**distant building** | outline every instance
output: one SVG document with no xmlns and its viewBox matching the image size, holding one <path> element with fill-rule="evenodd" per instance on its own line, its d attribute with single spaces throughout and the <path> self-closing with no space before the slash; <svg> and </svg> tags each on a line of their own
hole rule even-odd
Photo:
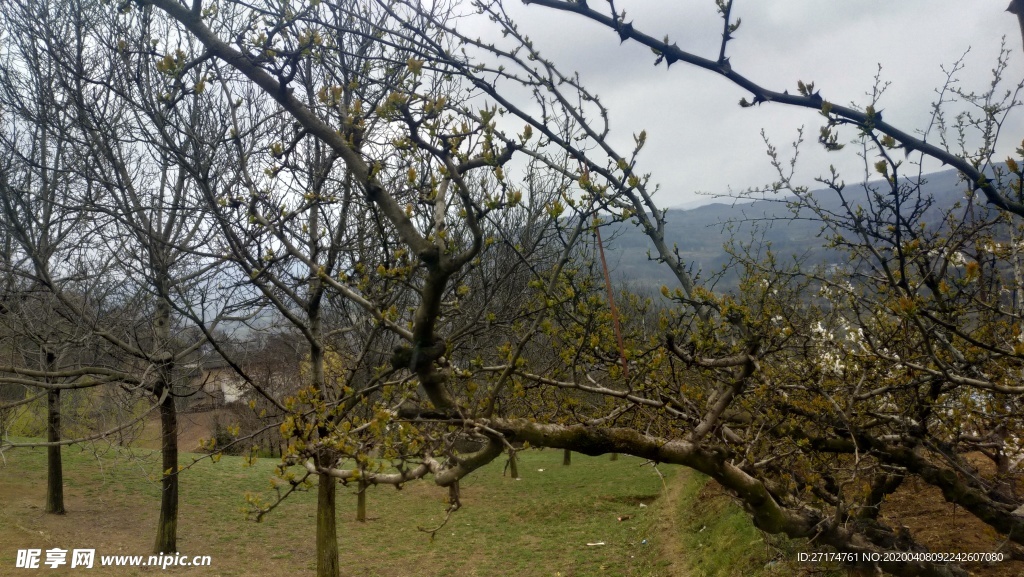
<svg viewBox="0 0 1024 577">
<path fill-rule="evenodd" d="M 188 373 L 189 389 L 196 391 L 192 401 L 188 406 L 187 410 L 196 412 L 217 408 L 240 401 L 246 389 L 244 381 L 240 378 L 227 362 L 220 358 L 208 358 L 182 366 Z"/>
</svg>

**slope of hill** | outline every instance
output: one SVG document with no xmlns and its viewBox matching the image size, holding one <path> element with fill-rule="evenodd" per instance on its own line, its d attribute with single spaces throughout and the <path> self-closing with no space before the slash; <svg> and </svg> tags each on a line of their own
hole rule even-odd
<svg viewBox="0 0 1024 577">
<path fill-rule="evenodd" d="M 724 246 L 731 238 L 738 243 L 767 242 L 780 258 L 803 257 L 812 265 L 841 262 L 843 256 L 822 246 L 827 242 L 822 234 L 822 225 L 805 210 L 795 215 L 787 204 L 787 198 L 781 196 L 776 200 L 761 200 L 756 202 L 714 203 L 691 209 L 670 209 L 666 215 L 665 239 L 669 246 L 676 245 L 682 257 L 705 277 L 720 270 L 729 263 L 730 258 Z M 610 268 L 617 282 L 628 281 L 632 287 L 659 287 L 664 284 L 673 285 L 673 277 L 666 267 L 648 258 L 648 251 L 654 251 L 651 242 L 638 228 L 627 222 L 610 225 L 609 232 L 604 233 Z M 932 197 L 934 204 L 928 212 L 929 224 L 937 224 L 941 214 L 963 201 L 967 189 L 955 170 L 949 170 L 926 175 L 921 195 Z M 811 192 L 825 210 L 840 211 L 839 198 L 833 191 L 822 189 Z M 864 186 L 850 184 L 845 191 L 849 199 L 864 204 L 868 198 Z M 728 274 L 718 288 L 735 288 L 736 274 Z M 868 183 L 880 188 L 885 183 Z"/>
</svg>

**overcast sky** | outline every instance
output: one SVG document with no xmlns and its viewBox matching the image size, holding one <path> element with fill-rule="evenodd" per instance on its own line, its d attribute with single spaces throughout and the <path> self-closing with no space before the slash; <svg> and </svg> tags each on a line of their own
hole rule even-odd
<svg viewBox="0 0 1024 577">
<path fill-rule="evenodd" d="M 733 14 L 743 21 L 728 51 L 733 69 L 772 90 L 795 92 L 797 80 L 814 81 L 824 98 L 841 104 L 866 104 L 879 63 L 883 79 L 892 83 L 880 104 L 886 120 L 911 133 L 927 126 L 932 102 L 945 79 L 944 71 L 969 50 L 959 86 L 979 92 L 987 88 L 1003 36 L 1012 51 L 1006 86 L 1011 89 L 1024 75 L 1020 30 L 1015 16 L 1004 11 L 1009 0 L 736 0 Z M 762 128 L 779 148 L 786 147 L 803 125 L 808 142 L 803 146 L 797 177 L 806 185 L 833 163 L 850 183 L 863 177 L 863 166 L 850 146 L 838 153 L 825 153 L 816 141 L 822 118 L 813 111 L 768 104 L 743 110 L 737 103 L 747 93 L 714 74 L 683 64 L 653 67 L 654 55 L 645 47 L 630 42 L 620 45 L 616 34 L 576 15 L 512 1 L 507 6 L 542 53 L 565 70 L 578 70 L 586 86 L 598 94 L 611 111 L 612 129 L 622 143 L 631 142 L 631 135 L 646 128 L 649 140 L 641 157 L 641 171 L 649 171 L 662 186 L 660 206 L 691 204 L 700 192 L 719 194 L 768 183 L 773 177 L 760 134 Z M 667 35 L 682 48 L 711 59 L 717 57 L 721 26 L 713 0 L 617 0 L 637 28 L 657 38 Z M 1024 139 L 1024 114 L 1017 112 L 1007 121 L 998 158 L 1003 159 Z M 853 140 L 855 133 L 848 128 L 840 134 L 844 141 Z M 603 0 L 590 0 L 590 6 L 605 8 Z"/>
</svg>

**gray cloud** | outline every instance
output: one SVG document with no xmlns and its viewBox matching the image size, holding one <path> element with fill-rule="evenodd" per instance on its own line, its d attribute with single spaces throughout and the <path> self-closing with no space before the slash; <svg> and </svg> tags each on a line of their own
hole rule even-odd
<svg viewBox="0 0 1024 577">
<path fill-rule="evenodd" d="M 926 128 L 936 90 L 946 80 L 942 67 L 949 67 L 969 49 L 959 87 L 979 92 L 987 88 L 1004 34 L 1012 51 L 1008 88 L 1024 75 L 1016 17 L 1005 12 L 1005 0 L 966 2 L 959 0 L 758 0 L 739 1 L 733 12 L 744 21 L 728 50 L 734 69 L 770 89 L 794 91 L 798 80 L 814 81 L 824 97 L 842 104 L 867 102 L 880 63 L 883 80 L 892 83 L 880 102 L 886 119 L 911 132 Z M 600 95 L 609 108 L 616 141 L 627 147 L 632 134 L 646 128 L 650 139 L 640 166 L 662 184 L 660 204 L 667 206 L 693 201 L 695 191 L 718 193 L 760 185 L 773 179 L 760 133 L 762 128 L 780 149 L 787 146 L 802 125 L 810 142 L 803 147 L 797 174 L 806 185 L 832 163 L 852 182 L 863 176 L 863 164 L 852 150 L 826 154 L 815 143 L 820 118 L 815 112 L 768 105 L 746 110 L 736 105 L 745 92 L 710 73 L 681 64 L 653 67 L 654 56 L 647 48 L 628 42 L 620 46 L 616 34 L 575 15 L 510 2 L 507 7 L 544 55 L 566 70 L 578 70 L 586 86 Z M 712 0 L 660 1 L 651 0 L 619 1 L 616 6 L 627 10 L 636 27 L 655 37 L 670 36 L 680 47 L 710 58 L 717 56 L 721 27 Z M 1007 122 L 1000 156 L 1010 154 L 1024 136 L 1020 113 L 1015 113 Z M 848 129 L 842 136 L 850 140 L 856 135 Z M 592 0 L 591 6 L 603 6 L 603 2 Z"/>
</svg>

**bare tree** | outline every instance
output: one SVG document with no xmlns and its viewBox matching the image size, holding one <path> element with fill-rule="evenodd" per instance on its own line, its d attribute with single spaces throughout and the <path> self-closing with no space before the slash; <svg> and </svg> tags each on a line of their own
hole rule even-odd
<svg viewBox="0 0 1024 577">
<path fill-rule="evenodd" d="M 11 367 L 32 368 L 41 376 L 41 385 L 51 385 L 73 338 L 66 323 L 61 322 L 60 304 L 44 295 L 48 288 L 64 283 L 78 271 L 65 264 L 81 255 L 85 219 L 73 204 L 74 190 L 81 185 L 73 179 L 74 166 L 81 160 L 74 152 L 74 137 L 67 123 L 67 94 L 51 90 L 61 72 L 31 37 L 19 34 L 24 19 L 34 17 L 30 12 L 14 13 L 3 20 L 3 35 L 10 40 L 1 67 L 3 79 L 0 83 L 0 107 L 4 111 L 0 141 L 3 168 L 0 172 L 0 221 L 7 246 L 4 274 L 8 282 L 8 298 L 19 302 L 19 306 L 6 308 L 7 326 L 20 334 L 31 349 L 22 351 L 20 362 L 10 362 Z M 46 512 L 64 514 L 61 450 L 61 387 L 46 386 L 47 410 L 48 474 Z"/>
<path fill-rule="evenodd" d="M 106 380 L 118 379 L 122 385 L 149 393 L 161 418 L 162 487 L 161 510 L 155 546 L 156 552 L 176 552 L 179 465 L 176 397 L 189 393 L 175 368 L 205 341 L 203 334 L 181 330 L 196 318 L 215 331 L 228 301 L 217 289 L 218 259 L 198 249 L 209 245 L 212 228 L 204 223 L 201 199 L 192 180 L 195 175 L 184 169 L 175 151 L 203 161 L 189 167 L 208 172 L 214 156 L 200 147 L 202 131 L 219 128 L 199 122 L 203 101 L 196 99 L 175 107 L 164 87 L 161 64 L 148 58 L 155 24 L 148 21 L 134 29 L 125 29 L 96 4 L 75 2 L 56 7 L 43 7 L 30 3 L 15 3 L 5 22 L 30 48 L 38 61 L 24 68 L 50 70 L 44 91 L 63 97 L 47 114 L 33 118 L 34 126 L 66 135 L 65 146 L 75 151 L 75 165 L 57 165 L 69 191 L 59 199 L 43 196 L 38 207 L 23 207 L 22 214 L 63 215 L 65 228 L 22 235 L 24 251 L 33 258 L 35 276 L 60 306 L 65 319 L 103 341 L 109 359 L 118 365 Z M 63 240 L 80 254 L 73 269 L 48 270 L 44 256 L 57 233 L 65 230 Z M 61 282 L 54 273 L 72 274 L 98 284 L 86 290 Z M 135 47 L 144 42 L 147 50 L 138 68 L 130 68 Z M 113 37 L 128 31 L 144 35 Z M 19 208 L 9 204 L 8 213 L 14 215 Z"/>
</svg>

